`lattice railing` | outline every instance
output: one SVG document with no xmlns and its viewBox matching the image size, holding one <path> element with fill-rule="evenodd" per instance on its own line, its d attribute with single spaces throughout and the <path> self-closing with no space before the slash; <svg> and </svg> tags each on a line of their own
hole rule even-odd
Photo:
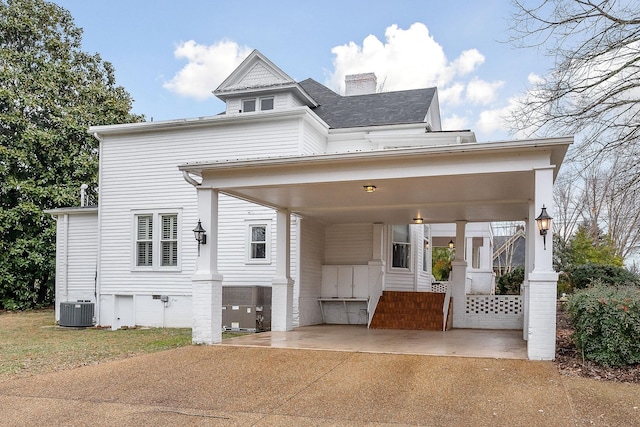
<svg viewBox="0 0 640 427">
<path fill-rule="evenodd" d="M 431 285 L 431 292 L 438 293 L 446 293 L 447 291 L 447 282 L 432 282 Z"/>
<path fill-rule="evenodd" d="M 523 304 L 521 296 L 517 295 L 468 295 L 466 299 L 466 314 L 491 314 L 514 315 L 521 315 L 523 311 Z"/>
</svg>

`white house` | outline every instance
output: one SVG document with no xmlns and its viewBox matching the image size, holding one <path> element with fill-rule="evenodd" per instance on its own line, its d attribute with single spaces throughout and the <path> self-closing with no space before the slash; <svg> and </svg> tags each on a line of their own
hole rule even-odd
<svg viewBox="0 0 640 427">
<path fill-rule="evenodd" d="M 222 341 L 223 288 L 265 286 L 271 288 L 271 329 L 281 331 L 318 322 L 380 324 L 383 300 L 397 290 L 406 295 L 438 294 L 437 327 L 472 328 L 522 328 L 531 359 L 552 359 L 555 351 L 555 303 L 557 276 L 552 267 L 552 238 L 538 234 L 535 219 L 543 206 L 552 209 L 552 186 L 572 138 L 477 142 L 471 131 L 442 131 L 436 88 L 377 93 L 374 74 L 347 77 L 347 96 L 339 95 L 311 79 L 296 82 L 256 50 L 213 92 L 227 104 L 224 114 L 190 119 L 90 127 L 89 131 L 100 141 L 99 206 L 50 210 L 58 220 L 56 302 L 58 319 L 61 302 L 83 300 L 95 303 L 96 324 L 115 328 L 137 325 L 193 328 L 193 342 L 210 344 Z M 527 264 L 523 296 L 492 296 L 493 277 L 490 221 L 525 220 L 527 225 Z M 451 280 L 444 284 L 433 283 L 430 252 L 434 246 L 448 246 L 450 241 L 456 247 Z M 193 230 L 198 223 L 206 233 L 206 242 L 196 243 Z"/>
</svg>

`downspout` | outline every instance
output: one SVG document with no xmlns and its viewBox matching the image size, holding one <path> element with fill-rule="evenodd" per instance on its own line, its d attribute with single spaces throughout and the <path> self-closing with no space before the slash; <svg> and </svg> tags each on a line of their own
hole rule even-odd
<svg viewBox="0 0 640 427">
<path fill-rule="evenodd" d="M 193 178 L 189 173 L 188 171 L 184 170 L 182 171 L 184 180 L 188 183 L 195 187 L 197 187 L 201 185 L 201 183 L 200 183 Z"/>
<path fill-rule="evenodd" d="M 94 325 L 101 325 L 100 312 L 100 297 L 101 259 L 101 212 L 100 193 L 98 193 L 97 207 L 98 211 L 97 236 L 96 265 L 96 269 L 94 283 L 95 306 L 94 319 Z M 103 140 L 96 131 L 93 135 L 99 143 L 99 167 L 98 186 L 102 181 L 101 177 L 103 169 L 102 162 L 103 164 Z"/>
<path fill-rule="evenodd" d="M 64 239 L 65 237 L 64 248 L 65 248 L 64 255 L 64 291 L 65 301 L 69 301 L 69 286 L 68 282 L 69 282 L 68 278 L 69 266 L 68 267 L 69 259 L 68 253 L 69 231 L 69 214 L 64 214 L 64 228 L 65 232 Z"/>
</svg>

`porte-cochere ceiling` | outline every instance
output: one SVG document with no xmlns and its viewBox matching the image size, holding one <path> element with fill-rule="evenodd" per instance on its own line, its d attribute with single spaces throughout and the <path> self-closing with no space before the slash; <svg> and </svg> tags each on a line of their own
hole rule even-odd
<svg viewBox="0 0 640 427">
<path fill-rule="evenodd" d="M 524 219 L 528 216 L 530 203 L 534 197 L 535 168 L 553 168 L 555 176 L 572 138 L 553 138 L 547 139 L 371 151 L 365 152 L 245 160 L 233 162 L 204 162 L 181 165 L 181 170 L 201 177 L 203 187 L 215 188 L 226 194 L 278 209 L 287 209 L 292 213 L 326 223 L 409 223 L 419 217 L 428 223 L 449 222 L 457 220 L 476 221 L 480 222 Z M 363 191 L 365 185 L 374 185 L 376 190 L 370 193 Z"/>
</svg>

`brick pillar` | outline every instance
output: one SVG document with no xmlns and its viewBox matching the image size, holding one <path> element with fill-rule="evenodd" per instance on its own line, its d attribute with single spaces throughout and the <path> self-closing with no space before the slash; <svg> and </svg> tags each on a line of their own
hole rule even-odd
<svg viewBox="0 0 640 427">
<path fill-rule="evenodd" d="M 552 360 L 555 356 L 556 318 L 556 304 L 558 275 L 553 269 L 553 253 L 552 230 L 548 231 L 546 238 L 546 249 L 543 243 L 543 238 L 538 232 L 535 218 L 540 212 L 543 205 L 547 207 L 549 214 L 553 216 L 553 200 L 552 196 L 553 184 L 553 167 L 535 169 L 535 186 L 534 209 L 535 216 L 531 215 L 527 224 L 533 232 L 533 269 L 528 275 L 528 299 L 529 303 L 528 316 L 528 358 L 534 360 Z"/>
<path fill-rule="evenodd" d="M 218 273 L 218 191 L 210 188 L 201 188 L 197 187 L 198 201 L 198 214 L 203 227 L 206 231 L 207 239 L 206 244 L 200 246 L 200 253 L 196 262 L 196 269 L 192 277 L 192 310 L 193 314 L 192 339 L 193 344 L 214 344 L 222 341 L 222 286 L 223 276 Z"/>
</svg>

